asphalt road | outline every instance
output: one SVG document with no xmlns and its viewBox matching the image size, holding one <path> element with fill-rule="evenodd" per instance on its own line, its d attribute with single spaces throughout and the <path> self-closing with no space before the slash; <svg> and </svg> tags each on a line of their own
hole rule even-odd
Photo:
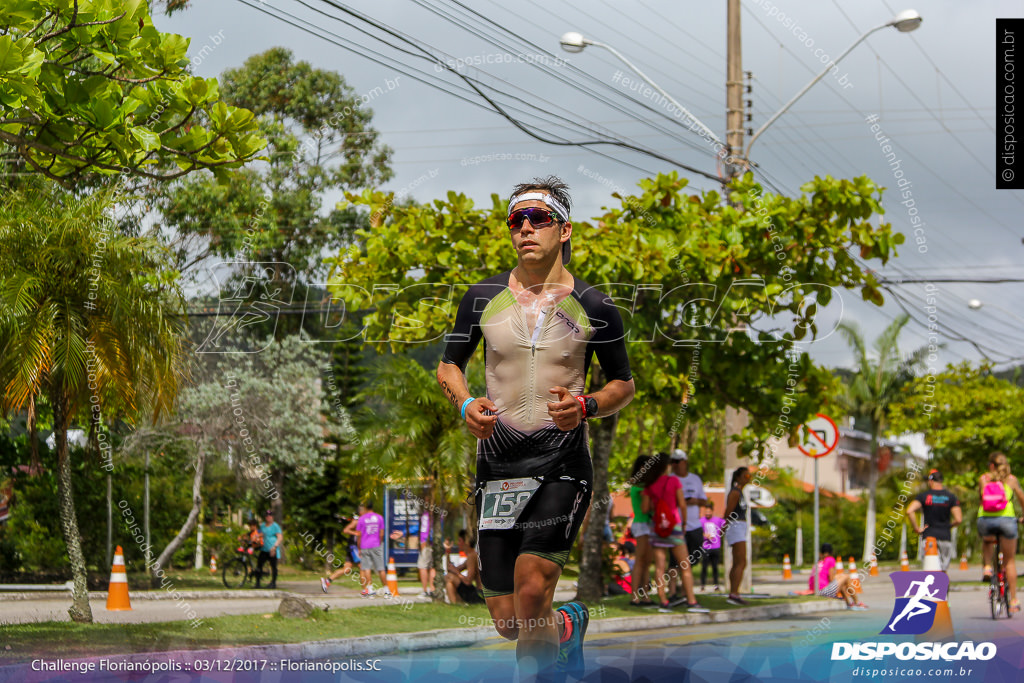
<svg viewBox="0 0 1024 683">
<path fill-rule="evenodd" d="M 949 606 L 954 628 L 954 642 L 996 643 L 996 657 L 989 661 L 902 661 L 896 655 L 879 661 L 832 661 L 834 642 L 924 642 L 924 637 L 878 635 L 891 619 L 895 593 L 884 575 L 866 586 L 862 598 L 869 606 L 868 611 L 841 611 L 772 620 L 700 625 L 666 629 L 594 634 L 586 639 L 587 681 L 615 682 L 620 681 L 760 681 L 776 683 L 795 681 L 915 681 L 925 678 L 947 681 L 1024 681 L 1024 613 L 993 622 L 986 591 L 981 585 L 958 587 L 949 593 Z M 483 647 L 419 654 L 417 668 L 448 672 L 449 680 L 501 680 L 500 676 L 488 674 L 514 666 L 514 645 L 493 641 Z M 406 665 L 397 655 L 393 664 L 399 667 Z"/>
</svg>

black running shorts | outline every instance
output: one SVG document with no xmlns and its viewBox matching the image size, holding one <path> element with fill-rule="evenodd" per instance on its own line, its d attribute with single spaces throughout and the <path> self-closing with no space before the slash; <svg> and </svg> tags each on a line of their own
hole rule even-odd
<svg viewBox="0 0 1024 683">
<path fill-rule="evenodd" d="M 522 512 L 513 528 L 506 530 L 479 530 L 478 550 L 485 597 L 495 597 L 514 593 L 514 576 L 516 560 L 522 554 L 531 554 L 547 559 L 563 568 L 589 506 L 592 493 L 589 484 L 591 477 L 581 480 L 566 475 L 546 478 Z M 481 508 L 483 493 L 479 488 L 476 495 L 477 511 Z"/>
</svg>

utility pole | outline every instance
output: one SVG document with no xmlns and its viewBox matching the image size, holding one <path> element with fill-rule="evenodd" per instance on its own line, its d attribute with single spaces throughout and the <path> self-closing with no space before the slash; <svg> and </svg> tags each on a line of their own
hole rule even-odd
<svg viewBox="0 0 1024 683">
<path fill-rule="evenodd" d="M 726 138 L 728 153 L 724 166 L 725 171 L 724 184 L 742 173 L 744 165 L 742 161 L 744 129 L 743 84 L 740 0 L 727 0 L 727 25 Z M 726 496 L 729 496 L 732 472 L 744 464 L 740 462 L 737 444 L 730 439 L 745 428 L 749 421 L 746 412 L 727 405 L 725 412 L 725 438 L 724 469 Z M 746 566 L 740 590 L 749 593 L 752 587 L 752 571 L 751 542 L 746 543 Z M 732 550 L 725 550 L 726 573 L 732 568 Z M 745 522 L 750 529 L 749 501 L 747 505 L 748 513 L 747 518 L 739 521 Z"/>
<path fill-rule="evenodd" d="M 726 106 L 726 142 L 729 154 L 725 165 L 727 181 L 740 174 L 743 169 L 742 159 L 744 143 L 743 71 L 742 66 L 741 13 L 740 0 L 728 0 L 727 13 L 727 57 Z"/>
</svg>

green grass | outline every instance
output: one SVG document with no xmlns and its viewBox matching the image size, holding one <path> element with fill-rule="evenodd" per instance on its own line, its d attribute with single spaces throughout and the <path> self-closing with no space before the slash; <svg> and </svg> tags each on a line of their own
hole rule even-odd
<svg viewBox="0 0 1024 683">
<path fill-rule="evenodd" d="M 175 569 L 166 571 L 166 576 L 177 590 L 214 590 L 225 591 L 229 590 L 223 584 L 221 570 L 214 574 L 207 568 L 196 570 Z M 281 566 L 279 570 L 278 582 L 304 581 L 314 586 L 324 574 L 320 572 Z M 127 575 L 130 591 L 161 590 L 159 583 L 155 589 L 150 588 L 148 577 L 145 573 L 132 572 Z M 398 581 L 400 588 L 410 590 L 420 585 L 414 571 L 407 571 Z M 253 588 L 251 581 L 244 588 Z M 379 584 L 379 579 L 374 575 L 375 584 Z M 336 583 L 339 588 L 348 583 Z"/>
<path fill-rule="evenodd" d="M 485 606 L 458 606 L 416 602 L 408 610 L 397 606 L 380 606 L 318 612 L 305 619 L 287 619 L 275 613 L 205 618 L 196 628 L 186 621 L 145 624 L 76 624 L 68 622 L 53 622 L 0 626 L 0 643 L 11 649 L 0 649 L 0 661 L 5 664 L 31 660 L 36 657 L 76 657 L 192 649 L 209 649 L 232 646 L 299 642 L 339 638 L 347 638 L 386 633 L 397 633 L 490 625 L 489 615 Z M 657 614 L 654 610 L 628 607 L 628 596 L 616 596 L 591 607 L 594 619 Z M 715 611 L 740 609 L 725 602 L 725 595 L 698 595 L 701 604 Z M 814 598 L 791 598 L 766 599 L 751 601 L 756 605 L 796 602 Z"/>
</svg>

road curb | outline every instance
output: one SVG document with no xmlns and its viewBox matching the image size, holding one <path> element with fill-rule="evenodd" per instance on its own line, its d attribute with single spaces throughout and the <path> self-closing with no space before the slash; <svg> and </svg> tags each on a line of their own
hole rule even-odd
<svg viewBox="0 0 1024 683">
<path fill-rule="evenodd" d="M 387 634 L 294 643 L 230 647 L 214 649 L 109 655 L 65 661 L 92 661 L 117 659 L 143 666 L 155 661 L 176 663 L 184 671 L 196 671 L 195 662 L 236 660 L 254 662 L 265 660 L 276 664 L 282 660 L 302 661 L 351 658 L 363 658 L 415 651 L 468 647 L 488 641 L 503 641 L 490 626 L 482 626 L 422 632 Z M 704 613 L 655 614 L 632 617 L 620 617 L 592 620 L 588 629 L 588 633 L 610 633 L 672 628 L 689 625 L 769 620 L 777 618 L 838 611 L 842 609 L 832 600 L 822 600 L 748 607 Z M 0 667 L 0 681 L 9 680 L 23 664 Z"/>
<path fill-rule="evenodd" d="M 303 595 L 280 590 L 266 590 L 260 589 L 212 591 L 192 591 L 175 590 L 171 584 L 167 589 L 129 591 L 131 600 L 174 600 L 185 599 L 189 600 L 208 599 L 239 599 L 280 598 Z M 69 591 L 39 591 L 41 592 L 5 593 L 0 592 L 0 602 L 6 601 L 70 599 L 71 595 Z M 89 600 L 106 600 L 108 591 L 88 591 Z"/>
</svg>

